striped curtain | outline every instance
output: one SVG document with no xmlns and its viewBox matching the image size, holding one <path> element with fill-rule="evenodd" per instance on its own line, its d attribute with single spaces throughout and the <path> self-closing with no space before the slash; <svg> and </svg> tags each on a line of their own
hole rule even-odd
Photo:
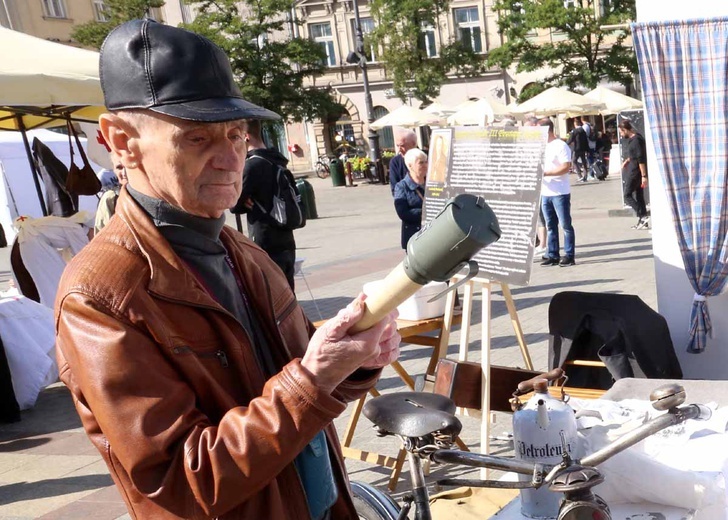
<svg viewBox="0 0 728 520">
<path fill-rule="evenodd" d="M 639 23 L 631 25 L 645 100 L 646 117 L 649 122 L 660 172 L 665 176 L 668 197 L 687 275 L 695 293 L 690 318 L 688 352 L 699 353 L 706 349 L 706 338 L 711 335 L 711 322 L 706 298 L 719 294 L 725 286 L 728 273 L 728 183 L 726 177 L 728 162 L 727 124 L 728 92 L 728 18 L 672 22 Z"/>
</svg>

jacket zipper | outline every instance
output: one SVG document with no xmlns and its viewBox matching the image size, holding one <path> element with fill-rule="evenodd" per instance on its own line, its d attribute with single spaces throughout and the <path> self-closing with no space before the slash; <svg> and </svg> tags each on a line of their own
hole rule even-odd
<svg viewBox="0 0 728 520">
<path fill-rule="evenodd" d="M 296 306 L 297 302 L 295 296 L 294 298 L 288 306 L 284 309 L 279 318 L 276 319 L 276 325 L 278 326 L 292 313 Z"/>
<path fill-rule="evenodd" d="M 195 355 L 200 358 L 216 358 L 220 364 L 223 368 L 227 368 L 229 365 L 228 359 L 226 353 L 222 350 L 218 350 L 214 352 L 197 352 L 192 349 L 188 346 L 178 346 L 172 348 L 173 353 L 178 355 L 190 353 Z"/>
<path fill-rule="evenodd" d="M 265 274 L 261 272 L 266 287 L 267 297 L 269 304 L 269 309 L 276 325 L 275 331 L 287 355 L 288 359 L 293 359 L 292 354 L 286 343 L 280 330 L 279 325 L 283 318 L 287 316 L 293 309 L 296 302 L 295 297 L 293 301 L 284 311 L 279 319 L 276 319 L 275 310 L 273 305 L 269 282 Z M 286 315 L 286 311 L 288 311 Z"/>
</svg>

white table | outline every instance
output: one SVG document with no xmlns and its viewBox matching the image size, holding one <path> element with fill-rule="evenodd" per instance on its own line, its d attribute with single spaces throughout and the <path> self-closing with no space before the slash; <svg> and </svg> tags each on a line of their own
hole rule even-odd
<svg viewBox="0 0 728 520">
<path fill-rule="evenodd" d="M 700 516 L 696 516 L 690 511 L 686 509 L 644 503 L 642 504 L 624 504 L 610 505 L 610 509 L 612 520 L 703 520 Z M 517 498 L 506 506 L 505 508 L 491 518 L 495 520 L 532 520 L 520 514 L 520 499 Z"/>
</svg>

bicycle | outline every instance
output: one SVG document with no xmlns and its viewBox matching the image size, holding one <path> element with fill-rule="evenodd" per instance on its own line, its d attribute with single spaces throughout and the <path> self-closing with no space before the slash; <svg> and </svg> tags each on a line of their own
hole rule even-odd
<svg viewBox="0 0 728 520">
<path fill-rule="evenodd" d="M 328 163 L 323 156 L 319 156 L 315 164 L 314 163 L 314 168 L 316 172 L 317 177 L 324 179 L 330 177 L 330 168 Z"/>
<path fill-rule="evenodd" d="M 421 464 L 423 458 L 434 462 L 513 472 L 531 477 L 530 481 L 511 482 L 468 479 L 444 479 L 437 482 L 441 486 L 493 487 L 518 489 L 548 487 L 551 491 L 564 494 L 557 520 L 611 520 L 608 504 L 590 490 L 605 479 L 596 467 L 614 455 L 667 427 L 678 424 L 690 419 L 708 420 L 712 411 L 703 405 L 695 404 L 682 406 L 686 398 L 684 388 L 677 384 L 668 384 L 655 389 L 650 396 L 654 409 L 668 412 L 656 417 L 581 460 L 572 460 L 564 445 L 562 462 L 556 465 L 536 464 L 512 458 L 449 449 L 455 441 L 463 425 L 454 415 L 455 405 L 449 398 L 436 394 L 417 392 L 404 392 L 384 395 L 371 400 L 364 406 L 363 414 L 372 421 L 379 436 L 397 436 L 407 452 L 412 484 L 412 493 L 405 497 L 401 507 L 387 494 L 367 484 L 352 481 L 352 489 L 359 518 L 365 520 L 405 520 L 414 503 L 416 520 L 431 520 L 429 497 Z M 516 395 L 527 393 L 530 389 L 522 383 Z"/>
</svg>

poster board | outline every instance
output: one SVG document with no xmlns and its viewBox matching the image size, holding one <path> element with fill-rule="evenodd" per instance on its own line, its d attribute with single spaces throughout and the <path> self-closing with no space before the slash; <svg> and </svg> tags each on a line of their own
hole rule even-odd
<svg viewBox="0 0 728 520">
<path fill-rule="evenodd" d="M 547 142 L 547 127 L 492 126 L 488 127 L 460 127 L 435 129 L 432 133 L 423 214 L 424 223 L 429 222 L 440 212 L 450 198 L 462 193 L 481 196 L 496 214 L 502 233 L 501 239 L 480 251 L 474 258 L 480 267 L 478 278 L 516 285 L 528 285 L 533 259 L 534 241 L 539 209 L 544 150 Z"/>
</svg>

